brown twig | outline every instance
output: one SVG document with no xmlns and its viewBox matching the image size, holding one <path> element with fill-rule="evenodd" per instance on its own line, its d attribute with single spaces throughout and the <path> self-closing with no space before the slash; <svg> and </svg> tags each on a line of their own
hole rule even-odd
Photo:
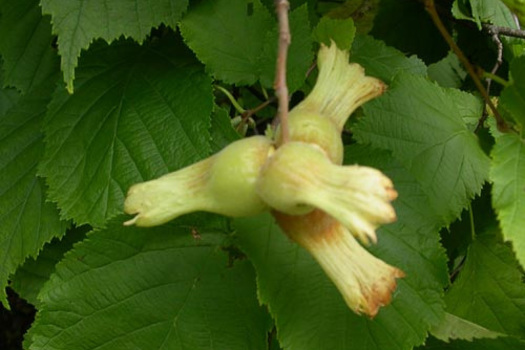
<svg viewBox="0 0 525 350">
<path fill-rule="evenodd" d="M 503 44 L 500 39 L 498 35 L 499 34 L 493 34 L 492 39 L 495 43 L 497 47 L 497 59 L 495 64 L 492 70 L 491 69 L 491 74 L 494 75 L 498 72 L 497 71 L 503 63 Z"/>
<path fill-rule="evenodd" d="M 274 87 L 278 101 L 278 114 L 281 127 L 282 139 L 283 144 L 289 141 L 288 111 L 289 107 L 288 90 L 286 82 L 286 67 L 288 50 L 291 40 L 291 36 L 289 28 L 289 22 L 288 18 L 289 4 L 288 0 L 275 0 L 275 4 L 279 23 L 279 35 L 278 54 L 276 68 L 276 73 Z"/>
<path fill-rule="evenodd" d="M 272 97 L 267 100 L 263 102 L 259 105 L 251 109 L 245 111 L 240 115 L 241 119 L 241 121 L 237 127 L 236 129 L 237 131 L 242 130 L 247 123 L 248 127 L 252 116 L 256 114 L 258 112 L 265 108 L 272 103 L 276 101 L 276 97 Z M 255 126 L 254 129 L 255 134 L 257 134 L 257 129 Z"/>
<path fill-rule="evenodd" d="M 484 23 L 483 25 L 482 23 L 482 28 L 491 35 L 501 35 L 505 36 L 518 38 L 525 39 L 525 31 L 520 29 L 505 27 L 498 26 L 490 24 Z"/>
<path fill-rule="evenodd" d="M 491 71 L 491 75 L 495 75 L 503 62 L 503 44 L 500 39 L 499 35 L 495 32 L 488 32 L 492 34 L 492 39 L 496 45 L 497 49 L 497 57 L 496 62 Z M 486 104 L 485 104 L 481 118 L 479 120 L 474 132 L 477 133 L 483 126 L 488 115 L 486 108 Z M 492 78 L 486 78 L 486 91 L 490 96 L 490 91 L 492 82 Z"/>
<path fill-rule="evenodd" d="M 243 118 L 250 118 L 250 117 L 266 107 L 270 104 L 276 101 L 276 97 L 272 97 L 270 98 L 259 105 L 253 108 L 248 110 L 244 113 L 242 115 Z"/>
<path fill-rule="evenodd" d="M 474 68 L 461 50 L 454 41 L 441 20 L 435 6 L 434 0 L 424 0 L 425 7 L 431 18 L 445 40 L 457 56 L 466 69 L 485 102 L 492 111 L 497 123 L 498 129 L 502 131 L 508 130 L 507 126 L 491 99 L 480 79 L 476 73 Z"/>
</svg>

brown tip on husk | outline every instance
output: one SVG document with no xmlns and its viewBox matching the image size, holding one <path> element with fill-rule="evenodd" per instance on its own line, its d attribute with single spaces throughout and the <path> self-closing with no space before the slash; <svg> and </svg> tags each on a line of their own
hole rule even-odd
<svg viewBox="0 0 525 350">
<path fill-rule="evenodd" d="M 364 314 L 372 318 L 376 316 L 382 306 L 388 305 L 392 300 L 392 295 L 397 287 L 397 279 L 406 276 L 403 271 L 382 261 L 374 256 L 360 245 L 348 230 L 337 221 L 325 213 L 319 210 L 315 210 L 307 215 L 297 216 L 288 215 L 273 211 L 273 215 L 283 231 L 293 240 L 309 251 L 338 289 L 349 308 L 358 314 Z"/>
</svg>

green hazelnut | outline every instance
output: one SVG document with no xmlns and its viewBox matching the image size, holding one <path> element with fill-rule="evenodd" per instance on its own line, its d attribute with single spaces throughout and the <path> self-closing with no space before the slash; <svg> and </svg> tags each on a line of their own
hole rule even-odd
<svg viewBox="0 0 525 350">
<path fill-rule="evenodd" d="M 273 143 L 264 136 L 255 136 L 234 142 L 215 155 L 185 168 L 163 176 L 157 179 L 133 185 L 129 190 L 124 205 L 125 213 L 137 215 L 125 225 L 150 226 L 160 225 L 186 213 L 197 211 L 206 211 L 234 217 L 252 215 L 267 210 L 267 205 L 260 199 L 255 190 L 255 185 L 260 169 L 273 149 Z"/>
</svg>

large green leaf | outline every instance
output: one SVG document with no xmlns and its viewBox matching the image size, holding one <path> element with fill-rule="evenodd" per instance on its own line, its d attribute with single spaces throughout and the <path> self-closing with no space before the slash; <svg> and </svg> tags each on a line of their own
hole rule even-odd
<svg viewBox="0 0 525 350">
<path fill-rule="evenodd" d="M 420 59 L 415 56 L 407 57 L 401 52 L 393 48 L 388 46 L 382 41 L 376 40 L 369 36 L 361 35 L 357 35 L 353 43 L 351 51 L 350 60 L 359 64 L 364 67 L 367 75 L 373 76 L 378 78 L 389 84 L 396 75 L 402 72 L 412 73 L 418 75 L 426 75 L 427 70 L 425 64 Z"/>
<path fill-rule="evenodd" d="M 51 26 L 49 17 L 42 16 L 38 0 L 22 0 L 16 1 L 0 0 L 0 53 L 4 60 L 3 68 L 5 72 L 4 85 L 16 87 L 23 92 L 27 92 L 33 87 L 40 84 L 58 69 L 58 56 L 52 46 Z"/>
<path fill-rule="evenodd" d="M 142 46 L 127 42 L 120 42 L 111 46 L 101 45 L 86 53 L 78 71 L 78 86 L 75 94 L 70 95 L 62 89 L 57 90 L 50 105 L 44 129 L 46 135 L 45 155 L 39 172 L 46 177 L 50 188 L 49 197 L 58 203 L 64 217 L 73 219 L 78 225 L 86 223 L 99 227 L 109 218 L 121 212 L 125 193 L 133 183 L 151 179 L 189 164 L 209 154 L 209 124 L 213 105 L 210 79 L 204 73 L 201 66 L 177 47 L 177 41 L 169 38 L 155 44 Z"/>
<path fill-rule="evenodd" d="M 259 66 L 261 53 L 263 49 L 266 35 L 272 29 L 275 22 L 266 8 L 262 6 L 259 0 L 252 1 L 244 0 L 217 0 L 215 1 L 201 1 L 191 7 L 189 12 L 180 23 L 180 29 L 184 39 L 197 56 L 206 66 L 208 71 L 216 78 L 229 83 L 242 84 L 253 84 L 259 77 L 260 68 Z"/>
<path fill-rule="evenodd" d="M 187 7 L 188 0 L 158 0 L 154 1 L 144 0 L 116 0 L 109 2 L 102 0 L 42 0 L 41 5 L 44 14 L 48 14 L 52 16 L 53 31 L 58 37 L 58 49 L 61 56 L 61 66 L 69 92 L 73 92 L 73 81 L 75 77 L 75 69 L 82 49 L 86 49 L 96 39 L 101 38 L 110 42 L 122 36 L 132 38 L 140 42 L 149 34 L 152 28 L 164 24 L 175 28 L 176 24 Z"/>
<path fill-rule="evenodd" d="M 502 134 L 496 138 L 496 143 L 493 149 L 492 154 L 493 159 L 490 177 L 493 183 L 492 197 L 493 201 L 493 205 L 498 215 L 501 225 L 503 237 L 507 240 L 512 241 L 513 247 L 517 257 L 521 264 L 525 267 L 525 235 L 523 230 L 525 223 L 525 140 L 514 134 Z"/>
<path fill-rule="evenodd" d="M 379 166 L 392 178 L 400 195 L 395 204 L 399 222 L 380 229 L 378 233 L 379 244 L 371 249 L 375 255 L 405 271 L 407 277 L 398 281 L 398 289 L 394 295 L 392 305 L 382 308 L 376 318 L 372 320 L 356 315 L 347 307 L 339 293 L 318 265 L 308 253 L 289 240 L 280 230 L 269 215 L 254 218 L 236 219 L 235 224 L 239 243 L 256 268 L 260 302 L 267 304 L 276 322 L 279 340 L 284 349 L 291 350 L 327 349 L 386 350 L 409 349 L 423 342 L 431 325 L 438 324 L 443 316 L 442 287 L 447 281 L 446 260 L 440 246 L 436 228 L 439 218 L 429 209 L 428 200 L 413 177 L 387 153 L 354 146 L 347 149 L 347 161 Z"/>
<path fill-rule="evenodd" d="M 393 82 L 385 95 L 364 105 L 365 116 L 356 127 L 355 134 L 358 141 L 370 143 L 376 147 L 391 150 L 393 155 L 410 171 L 420 184 L 423 190 L 428 196 L 432 208 L 442 219 L 444 225 L 456 218 L 472 197 L 479 192 L 488 175 L 489 159 L 483 152 L 474 134 L 468 130 L 462 118 L 465 111 L 475 110 L 476 106 L 459 108 L 453 103 L 457 97 L 455 90 L 446 90 L 422 77 L 405 74 L 400 74 Z M 473 105 L 480 103 L 475 99 L 471 99 Z"/>
<path fill-rule="evenodd" d="M 18 268 L 15 274 L 10 277 L 10 287 L 21 297 L 35 306 L 39 307 L 40 303 L 37 297 L 38 294 L 51 275 L 55 270 L 55 265 L 63 258 L 64 254 L 72 248 L 73 244 L 85 238 L 86 228 L 75 228 L 67 232 L 65 236 L 60 239 L 54 239 L 43 247 L 36 258 L 28 258 L 23 265 Z"/>
<path fill-rule="evenodd" d="M 253 268 L 247 260 L 230 262 L 228 256 L 220 247 L 225 236 L 212 229 L 193 228 L 175 223 L 150 229 L 124 228 L 120 221 L 116 221 L 102 231 L 92 233 L 59 263 L 54 274 L 39 296 L 43 305 L 27 338 L 31 345 L 28 349 L 69 350 L 190 349 L 194 350 L 223 349 L 235 350 L 266 349 L 268 321 L 267 314 L 257 303 Z M 192 230 L 198 230 L 198 235 L 192 236 Z"/>
<path fill-rule="evenodd" d="M 43 152 L 43 136 L 40 129 L 45 112 L 46 106 L 50 99 L 50 90 L 53 86 L 52 81 L 22 98 L 3 115 L 0 115 L 0 184 L 0 302 L 5 302 L 5 296 L 4 291 L 9 275 L 15 272 L 16 268 L 23 263 L 28 256 L 36 256 L 43 245 L 54 237 L 59 237 L 65 233 L 65 224 L 61 222 L 55 205 L 46 201 L 44 181 L 36 176 L 37 166 Z"/>
<path fill-rule="evenodd" d="M 490 228 L 485 232 L 477 236 L 468 249 L 465 262 L 458 277 L 449 290 L 446 296 L 447 309 L 450 313 L 473 322 L 493 331 L 523 337 L 525 329 L 525 286 L 523 280 L 523 273 L 519 270 L 519 266 L 510 248 L 502 243 L 495 233 L 495 228 Z"/>
</svg>

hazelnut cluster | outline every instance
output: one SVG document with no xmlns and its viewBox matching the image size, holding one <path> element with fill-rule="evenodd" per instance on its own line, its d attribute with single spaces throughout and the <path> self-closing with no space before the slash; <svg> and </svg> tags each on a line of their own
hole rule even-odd
<svg viewBox="0 0 525 350">
<path fill-rule="evenodd" d="M 160 225 L 186 213 L 197 211 L 206 211 L 233 217 L 249 216 L 270 210 L 286 235 L 310 252 L 339 290 L 348 306 L 357 313 L 363 313 L 373 318 L 381 306 L 388 304 L 396 287 L 396 279 L 404 276 L 403 272 L 370 254 L 357 240 L 366 245 L 377 240 L 375 230 L 380 225 L 395 221 L 396 215 L 390 202 L 398 196 L 390 179 L 376 169 L 359 165 L 343 166 L 343 147 L 341 132 L 350 114 L 362 104 L 383 93 L 386 87 L 380 80 L 365 76 L 363 67 L 349 62 L 349 53 L 340 49 L 333 43 L 329 46 L 322 45 L 318 55 L 319 76 L 313 90 L 303 101 L 289 112 L 290 141 L 284 143 L 278 129 L 273 140 L 263 136 L 254 136 L 234 142 L 215 155 L 192 165 L 154 180 L 132 185 L 123 206 L 126 213 L 136 215 L 125 225 L 149 226 Z"/>
</svg>

